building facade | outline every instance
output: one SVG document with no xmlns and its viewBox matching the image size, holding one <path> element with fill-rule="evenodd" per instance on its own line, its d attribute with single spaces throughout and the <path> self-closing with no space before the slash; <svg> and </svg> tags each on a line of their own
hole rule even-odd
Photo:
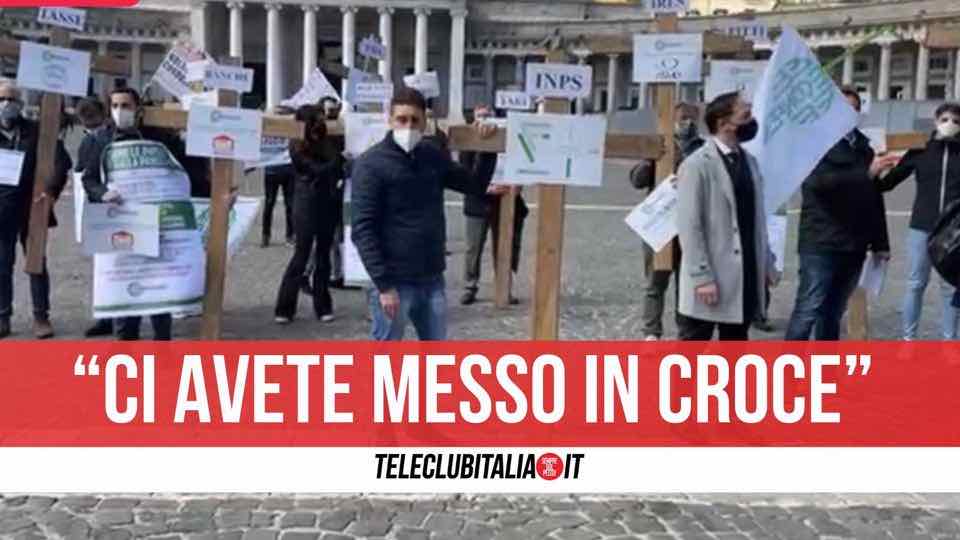
<svg viewBox="0 0 960 540">
<path fill-rule="evenodd" d="M 433 104 L 438 115 L 457 119 L 471 106 L 492 101 L 496 89 L 523 87 L 526 62 L 542 61 L 550 38 L 564 40 L 580 62 L 594 67 L 593 96 L 578 105 L 583 112 L 606 112 L 647 106 L 645 87 L 632 83 L 630 35 L 654 31 L 654 22 L 642 3 L 538 0 L 247 0 L 241 1 L 143 0 L 133 9 L 90 10 L 87 31 L 73 34 L 74 47 L 130 58 L 133 72 L 126 81 L 94 79 L 93 91 L 122 81 L 143 88 L 172 42 L 187 39 L 216 56 L 236 56 L 257 73 L 251 100 L 272 107 L 295 92 L 320 59 L 363 69 L 397 81 L 405 74 L 436 70 L 440 76 L 442 97 Z M 774 40 L 782 24 L 796 27 L 825 63 L 837 58 L 836 81 L 855 85 L 878 100 L 935 100 L 960 98 L 960 49 L 930 49 L 923 43 L 931 25 L 960 24 L 960 2 L 953 0 L 834 1 L 786 0 L 691 0 L 691 11 L 680 18 L 681 32 L 725 32 L 733 26 L 766 27 Z M 35 10 L 5 9 L 0 15 L 3 29 L 17 37 L 42 41 L 46 31 L 34 22 Z M 357 56 L 357 43 L 366 36 L 376 36 L 390 51 L 384 60 L 373 61 Z M 773 45 L 769 39 L 756 38 L 751 58 L 768 58 Z M 700 96 L 699 85 L 684 85 L 680 95 L 694 101 Z M 611 48 L 611 40 L 622 44 Z"/>
</svg>

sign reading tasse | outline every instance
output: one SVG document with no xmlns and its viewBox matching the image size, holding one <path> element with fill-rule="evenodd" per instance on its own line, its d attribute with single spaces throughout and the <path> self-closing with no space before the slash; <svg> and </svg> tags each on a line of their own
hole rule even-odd
<svg viewBox="0 0 960 540">
<path fill-rule="evenodd" d="M 85 26 L 86 14 L 86 10 L 63 7 L 40 7 L 38 10 L 38 17 L 37 22 L 79 31 L 83 31 Z"/>
<path fill-rule="evenodd" d="M 575 99 L 588 97 L 592 90 L 592 67 L 587 66 L 560 64 L 528 63 L 526 74 L 526 92 L 529 96 L 536 97 Z"/>
<path fill-rule="evenodd" d="M 501 90 L 496 92 L 496 108 L 508 110 L 530 110 L 532 107 L 532 99 L 526 92 L 516 91 L 509 91 Z"/>
</svg>

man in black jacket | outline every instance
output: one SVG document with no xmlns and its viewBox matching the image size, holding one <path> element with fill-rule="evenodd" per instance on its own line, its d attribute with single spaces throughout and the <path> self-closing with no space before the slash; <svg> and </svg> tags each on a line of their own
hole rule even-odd
<svg viewBox="0 0 960 540">
<path fill-rule="evenodd" d="M 499 218 L 501 197 L 510 193 L 510 187 L 501 185 L 491 185 L 484 195 L 467 194 L 464 198 L 464 210 L 467 248 L 465 253 L 464 268 L 465 290 L 460 300 L 462 305 L 470 305 L 475 302 L 479 286 L 483 250 L 488 232 L 491 231 L 493 258 L 495 266 L 498 249 Z M 511 268 L 514 273 L 518 270 L 522 238 L 523 223 L 529 211 L 522 196 L 517 192 L 515 200 L 513 243 L 511 247 Z M 496 154 L 485 154 L 474 152 L 461 152 L 459 162 L 470 171 L 475 171 L 480 163 L 478 159 L 481 155 L 486 159 L 496 159 Z M 478 105 L 474 110 L 474 123 L 481 123 L 492 116 L 492 110 L 485 105 Z M 519 302 L 510 294 L 510 303 L 515 304 Z"/>
<path fill-rule="evenodd" d="M 883 157 L 876 158 L 867 138 L 855 128 L 834 146 L 823 158 L 802 186 L 803 203 L 799 231 L 798 249 L 800 262 L 797 299 L 786 335 L 786 340 L 809 340 L 812 331 L 814 339 L 831 341 L 839 339 L 841 319 L 851 295 L 856 288 L 868 250 L 873 252 L 876 260 L 888 260 L 890 250 L 883 197 L 873 181 L 884 169 L 892 166 L 891 158 Z M 860 112 L 860 97 L 853 88 L 843 88 L 843 93 L 851 105 Z"/>
<path fill-rule="evenodd" d="M 480 157 L 481 165 L 472 173 L 451 159 L 437 144 L 420 144 L 426 125 L 426 103 L 419 91 L 402 87 L 395 94 L 390 106 L 390 131 L 384 139 L 356 160 L 353 170 L 352 213 L 353 217 L 352 236 L 364 265 L 374 284 L 368 294 L 373 320 L 372 338 L 376 340 L 402 340 L 408 320 L 414 325 L 421 340 L 446 340 L 446 300 L 444 283 L 446 227 L 444 211 L 444 190 L 448 188 L 465 193 L 484 194 L 496 163 L 495 158 Z M 478 125 L 479 136 L 486 138 L 497 132 L 493 126 Z"/>
<path fill-rule="evenodd" d="M 189 176 L 191 185 L 191 197 L 210 197 L 209 167 L 206 159 L 186 157 L 184 142 L 175 133 L 142 125 L 142 108 L 139 94 L 131 88 L 117 88 L 110 94 L 110 106 L 113 125 L 92 134 L 87 162 L 81 164 L 84 171 L 82 179 L 89 201 L 94 203 L 107 202 L 122 203 L 119 192 L 107 188 L 101 173 L 101 163 L 104 151 L 114 142 L 129 140 L 148 140 L 162 143 L 181 164 Z M 150 316 L 154 332 L 154 340 L 167 341 L 172 338 L 172 316 L 168 313 Z M 140 316 L 121 318 L 118 336 L 123 341 L 140 340 Z"/>
<path fill-rule="evenodd" d="M 2 82 L 0 86 L 0 148 L 23 156 L 18 180 L 0 182 L 0 339 L 10 335 L 13 297 L 13 273 L 18 239 L 25 250 L 29 226 L 37 160 L 38 125 L 22 116 L 23 103 L 19 89 L 10 82 Z M 50 281 L 45 258 L 42 273 L 29 275 L 34 319 L 33 332 L 36 339 L 53 338 L 54 332 L 49 320 L 50 302 Z M 61 142 L 57 140 L 54 176 L 45 180 L 46 189 L 42 196 L 56 200 L 64 188 L 72 163 Z M 54 227 L 58 224 L 52 211 L 49 218 L 49 226 Z"/>
</svg>

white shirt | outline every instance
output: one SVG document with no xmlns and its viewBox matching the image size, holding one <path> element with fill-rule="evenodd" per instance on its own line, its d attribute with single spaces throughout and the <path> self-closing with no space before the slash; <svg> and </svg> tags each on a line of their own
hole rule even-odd
<svg viewBox="0 0 960 540">
<path fill-rule="evenodd" d="M 727 156 L 736 151 L 727 145 L 717 137 L 712 137 L 715 143 L 723 156 Z"/>
</svg>

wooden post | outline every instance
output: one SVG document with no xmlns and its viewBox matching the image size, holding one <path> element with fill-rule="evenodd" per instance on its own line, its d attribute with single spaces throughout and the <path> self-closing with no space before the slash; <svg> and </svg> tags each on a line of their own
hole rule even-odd
<svg viewBox="0 0 960 540">
<path fill-rule="evenodd" d="M 492 225 L 498 227 L 498 242 L 496 246 L 495 283 L 495 306 L 502 309 L 509 306 L 513 277 L 512 261 L 513 243 L 521 240 L 514 238 L 514 222 L 516 218 L 516 197 L 520 190 L 516 187 L 511 187 L 506 194 L 500 196 L 498 222 Z"/>
<path fill-rule="evenodd" d="M 559 302 L 562 272 L 563 236 L 565 212 L 565 185 L 544 185 L 538 185 L 537 242 L 533 278 L 533 293 L 531 319 L 531 339 L 536 340 L 557 340 L 559 336 Z M 565 99 L 547 98 L 544 103 L 544 113 L 569 113 L 569 102 Z M 547 63 L 567 62 L 566 51 L 555 50 L 548 53 Z"/>
<path fill-rule="evenodd" d="M 664 153 L 656 163 L 656 181 L 658 185 L 673 174 L 676 161 L 676 148 L 674 142 L 675 123 L 674 118 L 674 108 L 676 101 L 676 85 L 672 83 L 658 83 L 653 85 L 657 114 L 657 132 L 663 136 Z M 674 261 L 674 248 L 676 240 L 667 244 L 662 250 L 655 254 L 653 268 L 657 271 L 672 271 L 680 261 Z M 677 16 L 673 14 L 656 17 L 657 33 L 669 33 L 676 32 L 678 28 Z"/>
</svg>

